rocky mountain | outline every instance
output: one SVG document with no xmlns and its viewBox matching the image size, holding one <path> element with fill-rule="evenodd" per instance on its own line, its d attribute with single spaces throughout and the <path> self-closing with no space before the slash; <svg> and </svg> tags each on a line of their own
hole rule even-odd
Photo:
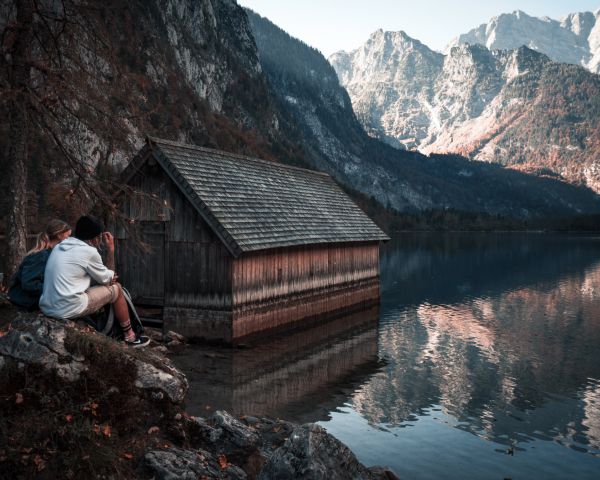
<svg viewBox="0 0 600 480">
<path fill-rule="evenodd" d="M 334 70 L 320 53 L 292 37 L 272 23 L 251 11 L 247 11 L 258 49 L 261 65 L 286 122 L 301 134 L 304 147 L 318 167 L 330 173 L 347 187 L 357 190 L 396 210 L 453 209 L 521 217 L 551 213 L 551 204 L 559 204 L 562 211 L 582 208 L 583 195 L 575 204 L 563 194 L 572 199 L 578 190 L 556 179 L 539 178 L 483 162 L 473 162 L 456 155 L 426 155 L 395 149 L 367 135 L 354 114 L 348 94 L 336 80 Z M 374 50 L 366 48 L 361 52 L 374 66 L 390 64 L 403 67 L 388 70 L 379 77 L 382 92 L 388 84 L 395 82 L 403 96 L 392 89 L 384 91 L 398 100 L 398 110 L 416 122 L 427 123 L 424 115 L 418 116 L 421 100 L 433 96 L 433 86 L 427 85 L 428 78 L 444 67 L 444 58 L 403 34 L 389 35 L 379 31 L 372 38 L 373 44 L 380 47 L 378 56 L 371 58 L 367 53 Z M 412 75 L 418 75 L 424 85 L 419 94 L 409 98 Z M 410 51 L 410 55 L 400 58 L 395 53 L 405 49 Z M 413 126 L 409 134 L 417 137 L 418 127 Z M 337 71 L 343 80 L 344 72 Z M 364 117 L 358 117 L 364 125 Z M 365 79 L 369 72 L 363 71 Z"/>
<path fill-rule="evenodd" d="M 73 79 L 57 86 L 43 83 L 44 76 L 33 87 L 42 89 L 41 102 L 31 114 L 50 113 L 36 118 L 31 132 L 29 157 L 30 225 L 34 227 L 51 215 L 71 220 L 97 200 L 83 187 L 100 179 L 112 179 L 141 144 L 146 134 L 327 171 L 358 200 L 375 199 L 377 208 L 388 207 L 399 211 L 454 210 L 524 218 L 600 211 L 600 198 L 588 190 L 571 186 L 557 179 L 541 178 L 452 155 L 430 155 L 401 151 L 368 136 L 355 116 L 348 93 L 340 86 L 333 68 L 320 53 L 291 37 L 268 21 L 245 11 L 234 0 L 113 1 L 85 11 L 86 19 L 107 46 L 91 63 L 89 54 L 78 49 L 77 23 L 66 23 L 65 32 L 55 47 L 74 58 L 67 64 L 74 68 L 84 64 L 86 72 L 62 70 L 60 79 Z M 443 57 L 424 51 L 422 63 L 433 61 L 432 71 L 443 67 Z M 5 124 L 0 122 L 0 147 L 4 153 L 8 137 Z M 6 216 L 7 198 L 0 200 L 0 229 Z M 0 16 L 0 30 L 8 28 L 11 13 Z M 84 167 L 73 173 L 73 158 L 82 159 Z M 0 155 L 0 169 L 5 172 L 10 158 Z M 0 103 L 0 113 L 6 118 L 7 103 Z M 0 188 L 6 189 L 7 177 L 1 176 Z M 84 83 L 76 78 L 86 74 Z M 432 94 L 426 87 L 423 96 Z"/>
<path fill-rule="evenodd" d="M 489 50 L 511 50 L 524 46 L 543 53 L 556 62 L 576 64 L 584 67 L 595 73 L 600 73 L 600 8 L 594 12 L 581 12 L 569 14 L 559 21 L 544 17 L 540 18 L 529 16 L 525 12 L 517 10 L 509 14 L 504 14 L 494 17 L 487 23 L 483 24 L 452 40 L 446 48 L 447 53 L 455 46 L 463 44 L 478 44 L 486 46 Z"/>
<path fill-rule="evenodd" d="M 402 32 L 385 32 L 375 31 L 363 46 L 351 53 L 339 52 L 329 58 L 350 96 L 357 116 L 369 133 L 396 147 L 420 150 L 425 153 L 456 153 L 474 159 L 497 163 L 533 173 L 558 176 L 576 184 L 584 184 L 600 192 L 600 137 L 598 123 L 600 116 L 600 77 L 574 65 L 554 62 L 544 55 L 525 47 L 514 50 L 491 50 L 481 45 L 459 45 L 451 48 L 447 55 L 437 53 Z"/>
<path fill-rule="evenodd" d="M 440 74 L 444 63 L 444 56 L 431 50 L 420 42 L 411 38 L 403 32 L 384 32 L 378 29 L 363 46 L 351 53 L 339 52 L 331 56 L 329 60 L 338 74 L 341 84 L 345 86 L 351 98 L 357 116 L 368 133 L 384 140 L 394 146 L 417 147 L 424 137 L 423 127 L 427 126 L 430 122 L 427 112 L 427 106 L 434 94 L 432 80 Z"/>
<path fill-rule="evenodd" d="M 341 84 L 345 87 L 349 94 L 357 117 L 366 130 L 371 136 L 382 139 L 393 146 L 411 148 L 418 147 L 426 137 L 428 128 L 432 121 L 429 109 L 435 93 L 433 80 L 439 76 L 444 66 L 444 56 L 432 50 L 417 40 L 413 39 L 403 32 L 385 32 L 380 29 L 373 33 L 364 45 L 351 53 L 339 52 L 334 54 L 328 59 L 337 73 Z"/>
</svg>

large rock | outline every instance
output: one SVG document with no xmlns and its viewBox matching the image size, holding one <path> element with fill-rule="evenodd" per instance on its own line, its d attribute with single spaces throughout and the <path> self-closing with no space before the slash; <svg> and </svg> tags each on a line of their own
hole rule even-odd
<svg viewBox="0 0 600 480">
<path fill-rule="evenodd" d="M 260 470 L 265 463 L 271 449 L 267 445 L 267 452 L 263 451 L 264 439 L 260 432 L 242 422 L 225 411 L 217 411 L 212 417 L 205 419 L 198 417 L 190 417 L 190 426 L 193 432 L 192 436 L 198 446 L 208 449 L 238 465 L 252 478 L 256 478 Z"/>
<path fill-rule="evenodd" d="M 222 456 L 220 460 L 208 452 L 200 449 L 195 451 L 185 450 L 178 448 L 172 448 L 168 450 L 152 450 L 145 454 L 144 461 L 144 467 L 152 473 L 155 480 L 196 480 L 200 478 L 243 480 L 247 478 L 245 472 L 235 465 L 230 465 Z"/>
<path fill-rule="evenodd" d="M 43 368 L 49 374 L 55 374 L 61 379 L 67 382 L 77 382 L 83 374 L 93 368 L 98 355 L 110 356 L 110 363 L 114 364 L 114 368 L 135 368 L 134 384 L 139 390 L 151 393 L 153 398 L 160 400 L 165 397 L 174 403 L 180 403 L 184 400 L 188 385 L 186 376 L 170 365 L 168 359 L 151 352 L 135 351 L 98 333 L 77 327 L 73 322 L 51 319 L 40 314 L 28 313 L 20 313 L 12 320 L 9 330 L 0 339 L 0 369 L 10 362 L 16 364 L 18 369 L 29 365 Z"/>
<path fill-rule="evenodd" d="M 138 360 L 136 360 L 137 372 L 137 377 L 135 382 L 135 386 L 142 389 L 158 392 L 154 394 L 159 398 L 161 393 L 165 395 L 174 403 L 182 403 L 188 390 L 188 384 L 185 375 L 165 362 L 158 366 Z"/>
<path fill-rule="evenodd" d="M 49 373 L 54 372 L 63 379 L 70 382 L 78 380 L 82 372 L 88 369 L 83 356 L 69 352 L 65 347 L 65 342 L 68 323 L 50 319 L 41 315 L 19 313 L 12 322 L 9 331 L 0 340 L 0 355 L 22 364 L 39 366 L 43 368 Z"/>
<path fill-rule="evenodd" d="M 220 440 L 242 449 L 250 449 L 258 447 L 260 443 L 260 439 L 256 431 L 246 425 L 227 412 L 223 411 L 218 411 L 210 418 L 214 426 L 214 430 Z"/>
<path fill-rule="evenodd" d="M 262 470 L 259 476 L 259 480 L 281 479 L 329 480 L 363 480 L 387 478 L 395 478 L 392 473 L 384 469 L 374 472 L 368 469 L 360 463 L 352 452 L 342 443 L 317 425 L 307 424 L 296 428 L 283 446 L 276 450 Z"/>
</svg>

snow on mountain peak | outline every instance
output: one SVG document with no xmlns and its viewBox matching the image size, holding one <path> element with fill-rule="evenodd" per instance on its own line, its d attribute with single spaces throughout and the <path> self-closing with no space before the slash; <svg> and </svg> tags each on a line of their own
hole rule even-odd
<svg viewBox="0 0 600 480">
<path fill-rule="evenodd" d="M 484 45 L 490 49 L 514 49 L 524 45 L 545 54 L 555 61 L 580 65 L 595 73 L 600 73 L 600 8 L 595 12 L 579 12 L 568 15 L 559 21 L 546 17 L 533 17 L 522 11 L 518 10 L 491 18 L 489 22 L 471 30 L 465 34 L 461 35 L 450 42 L 444 51 L 449 52 L 452 46 L 464 43 L 479 44 Z"/>
</svg>

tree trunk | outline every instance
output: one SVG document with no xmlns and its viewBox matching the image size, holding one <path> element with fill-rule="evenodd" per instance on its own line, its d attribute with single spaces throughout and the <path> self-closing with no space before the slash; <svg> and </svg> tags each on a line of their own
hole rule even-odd
<svg viewBox="0 0 600 480">
<path fill-rule="evenodd" d="M 29 127 L 28 102 L 27 98 L 31 77 L 31 69 L 29 65 L 33 35 L 33 22 L 34 8 L 32 0 L 17 0 L 15 4 L 16 8 L 16 16 L 15 39 L 11 52 L 9 83 L 12 95 L 9 105 L 8 121 L 9 125 L 9 135 L 7 153 L 9 164 L 9 211 L 6 234 L 7 242 L 7 253 L 6 277 L 7 281 L 16 270 L 26 251 L 27 221 L 26 203 L 27 195 L 27 171 Z"/>
</svg>

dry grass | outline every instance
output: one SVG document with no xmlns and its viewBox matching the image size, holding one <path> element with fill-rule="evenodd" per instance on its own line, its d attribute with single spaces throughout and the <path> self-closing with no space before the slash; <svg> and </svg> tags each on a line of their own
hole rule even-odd
<svg viewBox="0 0 600 480">
<path fill-rule="evenodd" d="M 87 357 L 90 367 L 78 382 L 71 384 L 32 365 L 21 368 L 15 363 L 9 363 L 0 372 L 0 479 L 31 478 L 139 478 L 144 475 L 137 467 L 141 456 L 149 445 L 160 446 L 171 441 L 167 433 L 173 429 L 168 425 L 178 410 L 166 400 L 158 401 L 134 388 L 135 372 L 134 359 L 158 363 L 158 359 L 150 353 L 137 351 L 126 351 L 115 341 L 96 333 L 92 334 L 69 328 L 65 344 L 67 351 Z M 148 429 L 159 426 L 150 435 Z"/>
</svg>

